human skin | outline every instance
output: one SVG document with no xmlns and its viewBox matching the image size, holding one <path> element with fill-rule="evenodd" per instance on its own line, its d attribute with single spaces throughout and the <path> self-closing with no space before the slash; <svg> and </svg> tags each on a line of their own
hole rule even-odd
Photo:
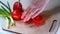
<svg viewBox="0 0 60 34">
<path fill-rule="evenodd" d="M 44 9 L 47 5 L 49 1 L 50 0 L 34 0 L 30 6 L 24 11 L 21 18 L 23 19 L 23 22 L 25 22 L 32 18 L 32 19 L 39 15 L 39 14 L 43 12 Z"/>
</svg>

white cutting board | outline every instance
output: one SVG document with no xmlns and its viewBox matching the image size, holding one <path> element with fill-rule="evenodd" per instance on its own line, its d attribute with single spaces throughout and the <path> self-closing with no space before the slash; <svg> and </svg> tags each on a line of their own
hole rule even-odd
<svg viewBox="0 0 60 34">
<path fill-rule="evenodd" d="M 56 10 L 55 9 L 50 11 L 44 12 L 42 13 L 42 17 L 43 15 L 45 19 L 44 23 L 46 23 L 40 26 L 31 26 L 31 24 L 27 25 L 21 21 L 15 21 L 16 25 L 16 26 L 11 27 L 13 28 L 8 29 L 6 25 L 8 24 L 6 23 L 8 22 L 4 21 L 2 27 L 4 30 L 15 32 L 25 34 L 56 34 L 56 32 L 58 28 L 60 20 L 60 13 L 57 9 L 57 13 Z M 49 32 L 49 30 L 53 21 L 53 20 L 57 20 L 56 26 L 54 30 L 51 32 Z"/>
</svg>

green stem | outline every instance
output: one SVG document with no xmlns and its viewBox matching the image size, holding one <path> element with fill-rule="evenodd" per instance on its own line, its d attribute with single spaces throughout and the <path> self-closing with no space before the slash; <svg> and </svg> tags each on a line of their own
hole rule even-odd
<svg viewBox="0 0 60 34">
<path fill-rule="evenodd" d="M 14 21 L 11 16 L 9 18 L 8 16 L 9 22 L 9 28 L 10 28 L 14 25 Z"/>
</svg>

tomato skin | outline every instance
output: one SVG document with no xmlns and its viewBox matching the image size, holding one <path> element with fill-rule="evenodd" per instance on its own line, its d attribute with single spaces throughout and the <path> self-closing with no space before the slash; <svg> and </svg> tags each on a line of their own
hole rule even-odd
<svg viewBox="0 0 60 34">
<path fill-rule="evenodd" d="M 16 9 L 18 10 L 14 10 L 11 14 L 12 18 L 15 20 L 21 20 L 21 14 L 20 10 Z"/>
<path fill-rule="evenodd" d="M 20 8 L 22 11 L 22 4 L 18 2 L 15 2 L 13 6 L 13 10 L 15 10 Z"/>
<path fill-rule="evenodd" d="M 42 25 L 44 20 L 44 17 L 42 16 L 38 16 L 34 18 L 33 17 L 32 22 L 34 22 L 35 25 Z"/>
<path fill-rule="evenodd" d="M 11 15 L 13 19 L 18 21 L 21 20 L 21 16 L 23 11 L 22 6 L 22 4 L 17 1 L 17 2 L 14 3 L 13 8 L 13 13 L 12 11 Z"/>
</svg>

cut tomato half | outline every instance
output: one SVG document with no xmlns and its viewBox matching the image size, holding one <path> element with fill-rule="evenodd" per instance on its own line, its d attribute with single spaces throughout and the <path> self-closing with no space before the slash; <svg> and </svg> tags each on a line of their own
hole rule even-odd
<svg viewBox="0 0 60 34">
<path fill-rule="evenodd" d="M 42 16 L 38 16 L 34 18 L 33 17 L 32 22 L 33 22 L 37 25 L 42 25 L 44 20 L 44 17 Z"/>
</svg>

